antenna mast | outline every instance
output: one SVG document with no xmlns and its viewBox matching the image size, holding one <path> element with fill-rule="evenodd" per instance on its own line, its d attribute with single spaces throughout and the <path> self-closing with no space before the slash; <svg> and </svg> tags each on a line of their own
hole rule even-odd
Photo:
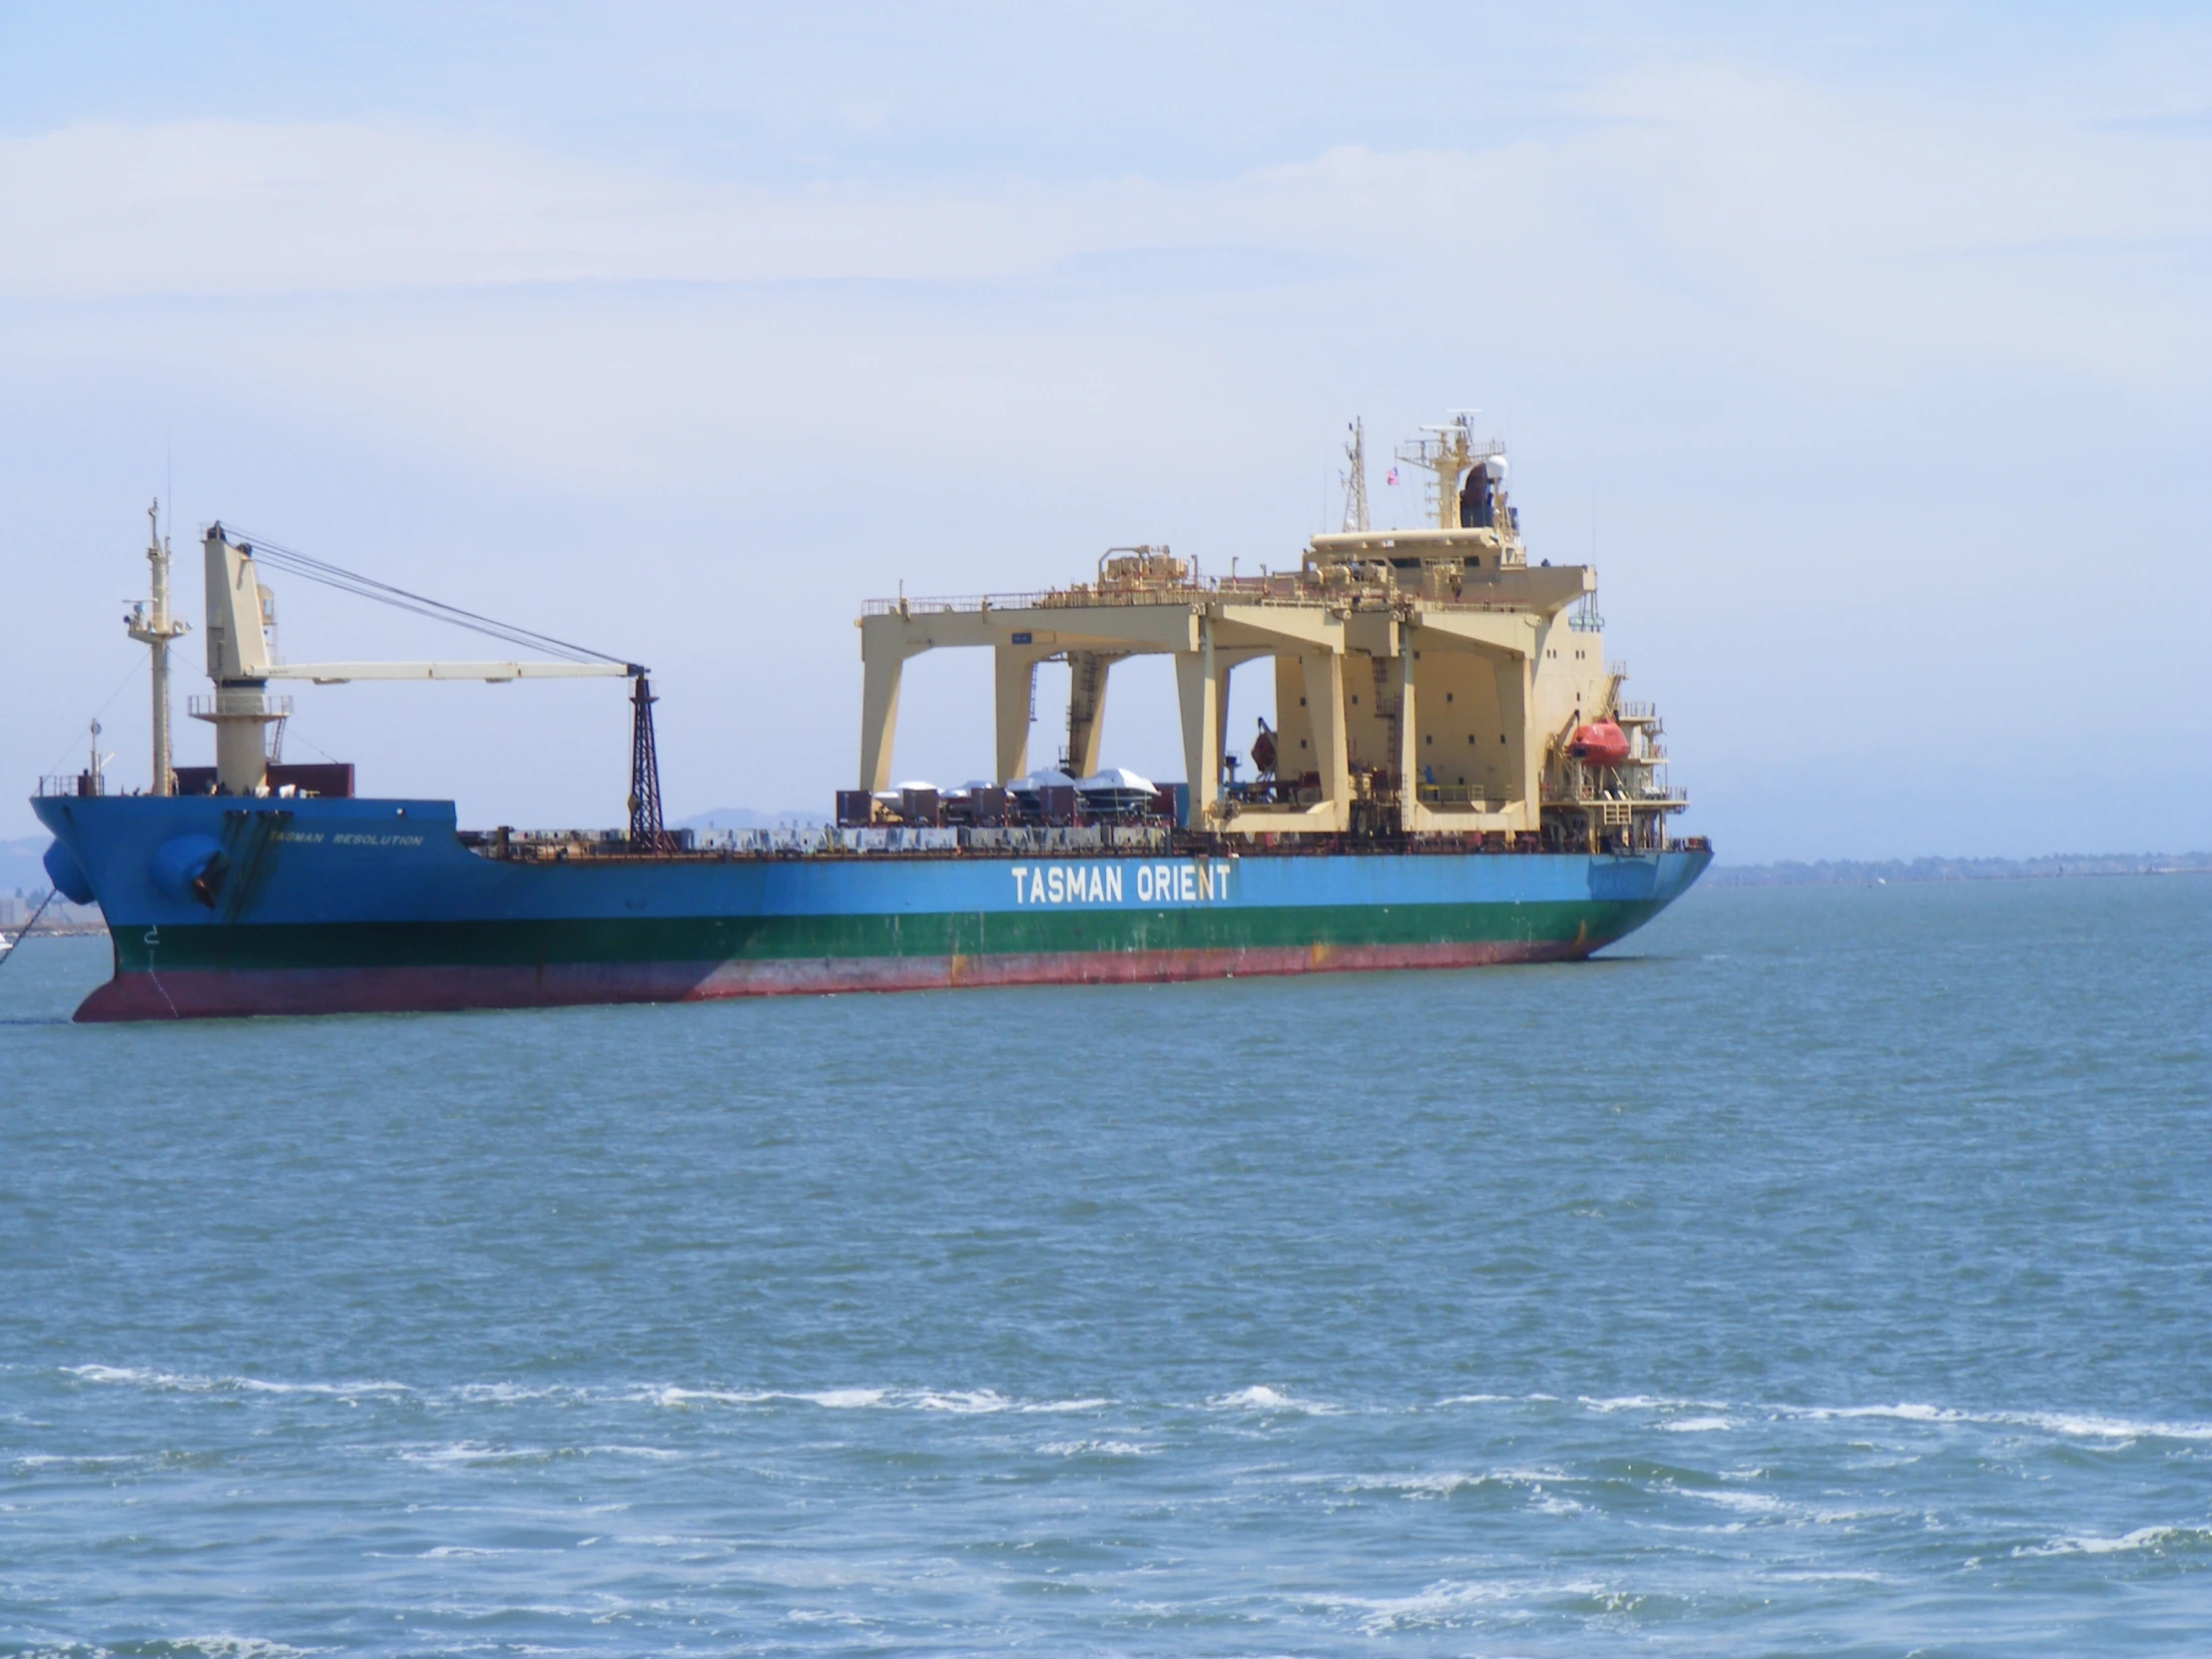
<svg viewBox="0 0 2212 1659">
<path fill-rule="evenodd" d="M 151 663 L 152 731 L 152 774 L 150 792 L 157 796 L 172 796 L 175 790 L 171 734 L 168 659 L 169 643 L 189 631 L 189 624 L 171 618 L 169 604 L 170 548 L 160 531 L 160 508 L 158 498 L 149 508 L 151 531 L 147 554 L 151 569 L 151 601 L 136 604 L 126 622 L 129 638 L 149 646 Z"/>
<path fill-rule="evenodd" d="M 1365 461 L 1364 436 L 1364 420 L 1356 419 L 1349 428 L 1352 434 L 1344 449 L 1351 467 L 1343 476 L 1346 493 L 1346 504 L 1342 529 L 1347 532 L 1364 532 L 1370 529 L 1370 520 Z"/>
</svg>

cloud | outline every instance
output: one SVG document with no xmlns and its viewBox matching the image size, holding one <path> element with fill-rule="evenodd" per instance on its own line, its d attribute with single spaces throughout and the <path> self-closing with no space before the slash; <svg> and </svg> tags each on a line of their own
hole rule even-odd
<svg viewBox="0 0 2212 1659">
<path fill-rule="evenodd" d="M 1826 337 L 2004 351 L 2123 373 L 2159 372 L 2206 343 L 2193 296 L 2212 238 L 2212 176 L 2194 142 L 1987 100 L 1957 106 L 1729 68 L 1668 66 L 1593 84 L 1573 98 L 1579 122 L 1550 136 L 1479 150 L 1375 151 L 1355 146 L 1209 180 L 1102 177 L 1069 185 L 998 175 L 772 186 L 614 167 L 475 132 L 364 123 L 267 124 L 231 120 L 79 125 L 0 144 L 0 296 L 24 299 L 302 294 L 564 282 L 851 280 L 993 282 L 1125 256 L 1217 251 L 1286 255 L 1358 269 L 1367 280 L 1552 310 L 1578 305 L 1617 316 L 1624 301 L 1682 323 L 1717 314 Z M 2110 305 L 2112 280 L 2125 279 L 2135 303 Z"/>
</svg>

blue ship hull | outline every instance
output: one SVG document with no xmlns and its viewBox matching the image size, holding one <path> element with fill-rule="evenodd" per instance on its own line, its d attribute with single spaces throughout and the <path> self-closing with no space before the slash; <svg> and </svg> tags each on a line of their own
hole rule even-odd
<svg viewBox="0 0 2212 1659">
<path fill-rule="evenodd" d="M 1701 845 L 1634 854 L 1262 850 L 1136 853 L 1115 849 L 507 858 L 489 855 L 460 840 L 450 801 L 54 796 L 33 805 L 56 838 L 63 871 L 102 905 L 115 946 L 115 977 L 86 1000 L 79 1019 L 123 1019 L 676 1000 L 784 992 L 1172 979 L 1352 969 L 1435 967 L 1583 957 L 1641 925 L 1692 884 L 1711 857 Z"/>
</svg>

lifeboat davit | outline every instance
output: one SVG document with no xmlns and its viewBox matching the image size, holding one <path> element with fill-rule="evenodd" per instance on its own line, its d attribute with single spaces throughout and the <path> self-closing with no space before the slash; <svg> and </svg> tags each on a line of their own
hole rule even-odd
<svg viewBox="0 0 2212 1659">
<path fill-rule="evenodd" d="M 1569 745 L 1569 752 L 1575 758 L 1589 765 L 1616 766 L 1628 760 L 1632 753 L 1630 741 L 1621 728 L 1611 720 L 1601 720 L 1576 728 Z"/>
</svg>

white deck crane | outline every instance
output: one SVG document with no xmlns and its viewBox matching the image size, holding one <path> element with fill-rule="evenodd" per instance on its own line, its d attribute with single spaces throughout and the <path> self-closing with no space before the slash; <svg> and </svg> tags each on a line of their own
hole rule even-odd
<svg viewBox="0 0 2212 1659">
<path fill-rule="evenodd" d="M 252 796 L 267 793 L 269 764 L 268 727 L 289 716 L 290 700 L 268 693 L 270 681 L 339 684 L 357 680 L 506 682 L 526 679 L 627 678 L 643 683 L 645 668 L 504 625 L 490 625 L 509 639 L 532 640 L 573 654 L 570 661 L 276 662 L 271 637 L 275 622 L 274 594 L 261 580 L 252 542 L 232 539 L 219 521 L 205 537 L 208 672 L 215 692 L 191 700 L 190 714 L 216 726 L 218 787 L 225 794 Z M 157 538 L 156 605 L 166 626 L 166 549 Z M 338 571 L 350 589 L 374 597 L 401 591 Z M 406 608 L 425 607 L 471 626 L 488 622 L 452 607 L 420 600 Z M 133 637 L 147 639 L 161 671 L 168 635 L 133 627 Z M 320 562 L 285 552 L 285 564 L 312 576 Z M 155 697 L 158 712 L 166 707 L 166 674 L 158 676 Z M 167 770 L 167 756 L 156 754 L 157 775 Z"/>
</svg>

